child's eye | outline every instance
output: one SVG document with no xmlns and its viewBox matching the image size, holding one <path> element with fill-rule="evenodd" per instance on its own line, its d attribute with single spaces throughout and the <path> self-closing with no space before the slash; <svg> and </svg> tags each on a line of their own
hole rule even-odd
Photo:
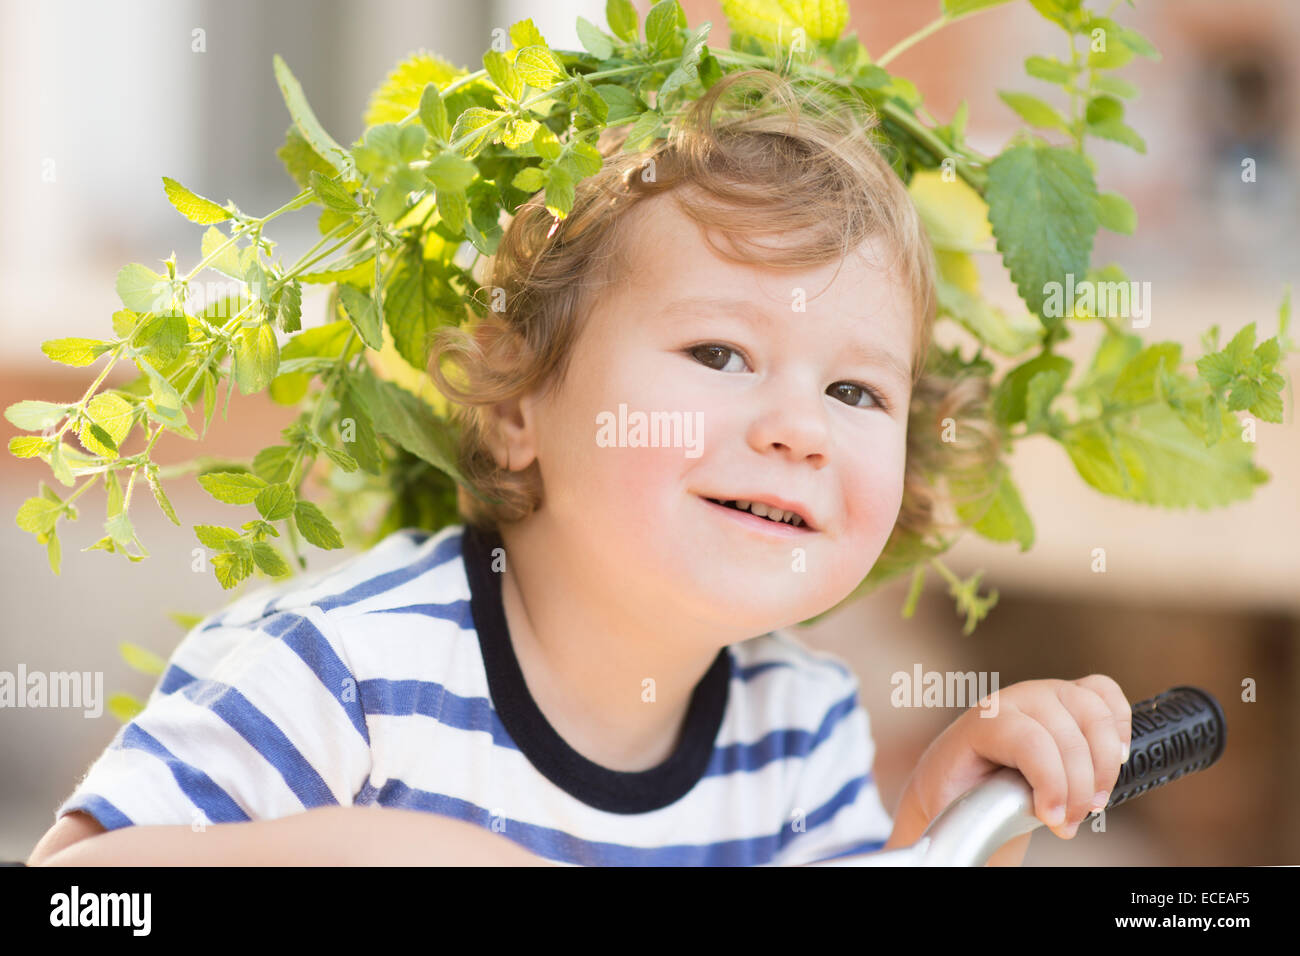
<svg viewBox="0 0 1300 956">
<path fill-rule="evenodd" d="M 731 347 L 715 343 L 709 343 L 688 348 L 684 351 L 703 364 L 720 371 L 738 371 L 738 369 L 730 369 L 731 361 L 726 357 L 728 353 L 744 360 L 739 351 Z M 845 403 L 853 407 L 868 408 L 872 406 L 860 404 L 862 394 L 870 397 L 876 406 L 887 412 L 891 412 L 891 406 L 878 390 L 862 384 L 850 382 L 838 382 L 828 388 L 828 392 L 842 398 L 844 392 L 836 390 L 847 389 L 850 397 Z M 706 355 L 709 357 L 701 360 L 700 355 Z"/>
<path fill-rule="evenodd" d="M 719 353 L 730 353 L 734 356 L 741 356 L 738 351 L 730 347 L 718 344 L 704 344 L 685 350 L 703 364 L 720 371 L 726 371 L 731 361 L 724 361 L 719 365 L 710 360 L 719 358 Z M 702 353 L 709 354 L 710 358 L 702 360 L 697 357 Z"/>
<path fill-rule="evenodd" d="M 850 389 L 850 394 L 856 393 L 859 398 L 845 403 L 855 407 L 871 407 L 858 404 L 861 395 L 869 396 L 877 406 L 886 412 L 890 411 L 891 406 L 886 402 L 881 394 L 876 390 L 867 386 L 850 382 L 841 382 L 831 386 L 831 389 Z"/>
</svg>

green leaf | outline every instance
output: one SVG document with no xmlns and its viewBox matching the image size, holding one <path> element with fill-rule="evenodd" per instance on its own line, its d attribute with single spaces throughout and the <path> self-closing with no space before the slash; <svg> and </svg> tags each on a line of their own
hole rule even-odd
<svg viewBox="0 0 1300 956">
<path fill-rule="evenodd" d="M 270 544 L 263 542 L 257 542 L 252 545 L 252 557 L 260 569 L 273 577 L 281 577 L 289 574 L 290 570 L 280 553 Z"/>
<path fill-rule="evenodd" d="M 61 574 L 61 545 L 58 537 L 57 532 L 52 532 L 49 537 L 47 543 L 47 554 L 49 566 L 55 575 Z"/>
<path fill-rule="evenodd" d="M 185 314 L 168 310 L 155 314 L 136 335 L 134 341 L 136 346 L 146 348 L 149 356 L 159 367 L 165 367 L 176 361 L 188 339 L 189 325 Z"/>
<path fill-rule="evenodd" d="M 539 91 L 548 90 L 560 81 L 566 78 L 567 74 L 562 64 L 550 49 L 542 45 L 526 46 L 518 52 L 514 64 L 519 76 L 530 86 Z"/>
<path fill-rule="evenodd" d="M 118 547 L 124 549 L 130 544 L 134 536 L 133 526 L 126 512 L 122 511 L 105 522 L 105 529 Z"/>
<path fill-rule="evenodd" d="M 426 174 L 437 190 L 464 191 L 477 176 L 477 166 L 456 153 L 444 152 L 432 158 L 426 170 Z"/>
<path fill-rule="evenodd" d="M 164 311 L 171 307 L 171 283 L 167 279 L 138 263 L 130 263 L 119 271 L 116 281 L 116 290 L 121 300 L 126 307 L 138 313 L 144 313 Z"/>
<path fill-rule="evenodd" d="M 377 351 L 383 349 L 383 337 L 379 319 L 374 300 L 368 294 L 352 285 L 340 284 L 338 288 L 340 299 L 349 318 L 366 346 Z"/>
<path fill-rule="evenodd" d="M 51 440 L 33 436 L 15 436 L 10 439 L 8 446 L 9 450 L 16 458 L 33 458 L 47 451 L 53 445 Z"/>
<path fill-rule="evenodd" d="M 18 428 L 29 431 L 39 431 L 56 424 L 65 417 L 71 406 L 63 404 L 34 400 L 24 400 L 7 407 L 5 411 L 5 418 Z"/>
<path fill-rule="evenodd" d="M 397 385 L 377 378 L 364 367 L 361 372 L 348 378 L 351 398 L 369 418 L 376 432 L 392 440 L 410 453 L 434 466 L 459 482 L 463 482 L 455 463 L 457 455 L 455 434 L 451 426 L 435 416 L 426 402 Z"/>
<path fill-rule="evenodd" d="M 280 361 L 280 351 L 273 327 L 270 323 L 263 322 L 252 328 L 241 328 L 235 337 L 234 360 L 234 378 L 242 394 L 246 395 L 265 390 L 275 376 Z"/>
<path fill-rule="evenodd" d="M 1022 552 L 1031 548 L 1034 540 L 1034 526 L 1008 469 L 1001 465 L 996 472 L 995 486 L 990 490 L 983 484 L 987 479 L 970 482 L 954 482 L 953 487 L 959 497 L 974 496 L 981 491 L 988 493 L 978 495 L 973 501 L 965 501 L 955 506 L 959 516 L 984 538 L 997 542 L 1017 541 Z"/>
<path fill-rule="evenodd" d="M 1039 98 L 1030 94 L 1006 91 L 999 91 L 998 96 L 1031 126 L 1056 129 L 1069 132 L 1069 125 L 1065 118 L 1053 107 Z"/>
<path fill-rule="evenodd" d="M 986 198 L 998 248 L 1023 300 L 1035 314 L 1042 316 L 1050 282 L 1065 284 L 1067 275 L 1084 276 L 1088 268 L 1097 221 L 1097 193 L 1091 170 L 1082 156 L 1072 150 L 1055 147 L 1015 146 L 1003 152 L 989 165 Z M 1050 325 L 1063 320 L 1045 317 Z"/>
<path fill-rule="evenodd" d="M 155 468 L 146 469 L 146 478 L 157 502 L 164 515 L 174 524 L 179 526 L 181 523 L 172 505 L 166 495 Z"/>
<path fill-rule="evenodd" d="M 161 675 L 166 670 L 166 660 L 154 652 L 132 642 L 118 642 L 119 653 L 126 664 L 134 670 L 153 676 Z"/>
<path fill-rule="evenodd" d="M 478 153 L 487 137 L 489 127 L 497 120 L 507 115 L 505 112 L 478 107 L 470 107 L 462 112 L 457 118 L 451 133 L 451 144 L 454 148 L 462 150 L 466 156 L 471 158 Z"/>
<path fill-rule="evenodd" d="M 280 353 L 281 365 L 277 369 L 285 367 L 296 358 L 323 357 L 331 360 L 331 364 L 340 359 L 353 326 L 349 320 L 342 319 L 337 321 L 302 331 L 288 340 Z M 312 377 L 306 373 L 290 373 L 286 372 L 273 379 L 270 385 L 270 394 L 273 400 L 280 404 L 289 405 L 297 404 L 305 395 Z M 345 361 L 356 356 L 365 346 L 360 340 L 354 339 L 349 347 Z"/>
<path fill-rule="evenodd" d="M 232 243 L 208 262 L 208 267 L 229 277 L 242 281 L 247 273 L 249 264 L 256 253 L 254 246 L 246 246 L 242 251 L 236 243 Z M 201 255 L 205 260 L 231 239 L 215 226 L 211 226 L 203 235 L 201 245 Z"/>
<path fill-rule="evenodd" d="M 255 496 L 254 503 L 258 511 L 268 521 L 278 520 L 288 517 L 293 511 L 296 497 L 293 490 L 288 484 L 278 483 L 263 487 Z"/>
<path fill-rule="evenodd" d="M 278 314 L 281 330 L 287 333 L 292 333 L 301 330 L 301 305 L 302 299 L 301 284 L 298 280 L 294 280 L 281 287 Z"/>
<path fill-rule="evenodd" d="M 1073 76 L 1073 72 L 1069 66 L 1054 58 L 1039 56 L 1030 56 L 1025 61 L 1024 65 L 1026 73 L 1030 76 L 1060 85 L 1068 84 Z"/>
<path fill-rule="evenodd" d="M 510 184 L 515 188 L 532 194 L 541 189 L 546 179 L 541 169 L 535 166 L 529 166 L 520 169 Z"/>
<path fill-rule="evenodd" d="M 1181 360 L 1181 344 L 1174 342 L 1162 342 L 1146 346 L 1122 368 L 1110 388 L 1109 397 L 1116 402 L 1135 405 L 1153 401 L 1158 398 L 1157 381 L 1163 369 L 1175 373 Z"/>
<path fill-rule="evenodd" d="M 546 46 L 546 41 L 530 17 L 513 24 L 509 30 L 509 35 L 516 50 L 535 45 Z"/>
<path fill-rule="evenodd" d="M 1131 235 L 1136 231 L 1136 212 L 1126 198 L 1117 193 L 1101 193 L 1098 197 L 1098 219 L 1101 226 L 1116 233 Z"/>
<path fill-rule="evenodd" d="M 557 165 L 549 170 L 545 196 L 545 208 L 555 216 L 561 219 L 565 218 L 572 209 L 575 199 L 575 187 L 573 175 L 564 167 Z"/>
<path fill-rule="evenodd" d="M 295 523 L 299 531 L 308 542 L 322 549 L 337 549 L 343 547 L 343 542 L 339 533 L 327 516 L 313 503 L 306 501 L 299 501 L 294 508 Z"/>
<path fill-rule="evenodd" d="M 338 171 L 315 151 L 294 125 L 290 125 L 286 131 L 285 140 L 276 153 L 283 163 L 287 172 L 300 189 L 310 188 L 310 173 L 314 170 L 329 178 L 337 175 Z"/>
<path fill-rule="evenodd" d="M 636 43 L 638 39 L 638 14 L 634 5 L 628 0 L 607 0 L 606 7 L 606 20 L 612 32 L 619 38 L 628 43 Z"/>
<path fill-rule="evenodd" d="M 44 535 L 53 531 L 64 506 L 43 497 L 33 497 L 27 499 L 20 508 L 16 516 L 16 524 L 23 530 L 38 536 Z"/>
<path fill-rule="evenodd" d="M 88 423 L 84 423 L 78 435 L 79 442 L 89 452 L 111 460 L 118 458 L 118 450 L 133 426 L 136 414 L 136 407 L 116 393 L 106 392 L 93 397 L 87 407 Z M 112 445 L 107 444 L 93 431 L 90 422 L 101 428 L 112 438 Z"/>
<path fill-rule="evenodd" d="M 167 614 L 168 618 L 174 622 L 186 632 L 190 631 L 198 625 L 204 620 L 205 615 L 173 611 Z"/>
<path fill-rule="evenodd" d="M 752 36 L 762 41 L 790 45 L 795 28 L 803 28 L 809 41 L 837 39 L 848 24 L 849 14 L 848 3 L 843 0 L 723 0 L 722 7 L 732 32 Z"/>
<path fill-rule="evenodd" d="M 636 152 L 647 148 L 652 142 L 666 133 L 662 115 L 656 110 L 648 110 L 639 116 L 629 131 L 622 147 L 624 152 Z"/>
<path fill-rule="evenodd" d="M 1136 86 L 1123 78 L 1110 74 L 1103 73 L 1095 76 L 1093 82 L 1094 88 L 1102 92 L 1127 99 L 1134 98 L 1139 92 Z"/>
<path fill-rule="evenodd" d="M 576 29 L 578 37 L 584 48 L 599 60 L 608 59 L 613 53 L 613 44 L 609 37 L 595 25 L 583 17 L 579 16 L 576 22 Z"/>
<path fill-rule="evenodd" d="M 1043 371 L 1055 371 L 1067 380 L 1074 363 L 1064 356 L 1052 354 L 1042 354 L 1023 363 L 1008 372 L 995 390 L 993 402 L 995 415 L 999 423 L 1008 426 L 1024 420 L 1026 415 L 1026 392 L 1031 379 Z"/>
<path fill-rule="evenodd" d="M 198 477 L 199 484 L 211 495 L 218 500 L 230 504 L 248 504 L 254 501 L 260 491 L 267 486 L 267 482 L 255 475 L 241 472 L 212 472 Z"/>
<path fill-rule="evenodd" d="M 625 87 L 612 84 L 598 84 L 592 88 L 608 105 L 607 120 L 608 126 L 616 126 L 639 115 L 647 109 L 647 105 L 633 92 Z"/>
<path fill-rule="evenodd" d="M 238 540 L 240 536 L 238 532 L 230 528 L 219 526 L 197 525 L 194 528 L 197 538 L 208 548 L 219 551 L 229 550 L 231 542 Z"/>
<path fill-rule="evenodd" d="M 358 468 L 358 464 L 356 460 L 349 455 L 343 452 L 328 446 L 322 446 L 322 450 L 330 460 L 343 470 L 347 472 L 355 472 Z"/>
<path fill-rule="evenodd" d="M 114 347 L 112 343 L 86 338 L 61 338 L 44 341 L 41 346 L 43 352 L 54 362 L 75 367 L 84 367 L 93 364 L 101 355 Z"/>
<path fill-rule="evenodd" d="M 1026 390 L 1025 403 L 1025 420 L 1027 431 L 1032 432 L 1046 431 L 1055 434 L 1057 429 L 1064 426 L 1064 420 L 1052 413 L 1050 407 L 1055 398 L 1061 393 L 1065 380 L 1065 375 L 1058 370 L 1051 369 L 1037 373 L 1030 379 Z"/>
<path fill-rule="evenodd" d="M 1095 421 L 1070 429 L 1063 444 L 1082 478 L 1101 492 L 1132 501 L 1169 508 L 1185 508 L 1193 505 L 1205 511 L 1251 497 L 1255 485 L 1267 482 L 1268 473 L 1252 464 L 1252 443 L 1232 440 L 1222 441 L 1208 448 L 1166 404 L 1151 404 L 1110 422 L 1111 430 Z M 1224 412 L 1224 421 L 1230 429 L 1235 424 L 1230 413 Z"/>
<path fill-rule="evenodd" d="M 255 474 L 269 483 L 286 482 L 292 473 L 292 468 L 296 453 L 294 449 L 286 445 L 276 445 L 262 449 L 253 459 L 252 467 Z"/>
<path fill-rule="evenodd" d="M 421 95 L 419 107 L 419 115 L 422 123 L 430 135 L 443 142 L 447 142 L 450 137 L 450 128 L 446 106 L 441 96 L 437 83 L 430 82 L 425 87 Z"/>
<path fill-rule="evenodd" d="M 492 81 L 505 96 L 513 102 L 517 102 L 523 93 L 524 84 L 519 74 L 506 56 L 503 53 L 490 49 L 482 56 L 482 61 Z"/>
<path fill-rule="evenodd" d="M 214 556 L 212 562 L 215 575 L 222 588 L 228 590 L 234 587 L 241 581 L 251 575 L 253 567 L 251 558 L 229 552 L 224 552 Z"/>
<path fill-rule="evenodd" d="M 335 179 L 329 178 L 317 171 L 313 171 L 309 174 L 312 191 L 325 207 L 346 214 L 353 214 L 361 208 L 342 183 Z"/>
<path fill-rule="evenodd" d="M 381 451 L 372 421 L 355 399 L 352 388 L 345 388 L 340 404 L 338 423 L 340 437 L 345 447 L 357 462 L 360 468 L 373 475 L 380 475 L 384 466 Z"/>
<path fill-rule="evenodd" d="M 112 694 L 107 703 L 107 708 L 120 723 L 124 724 L 128 723 L 144 709 L 144 702 L 129 694 L 119 692 Z"/>
<path fill-rule="evenodd" d="M 180 213 L 192 222 L 205 225 L 221 222 L 230 218 L 231 214 L 216 203 L 193 193 L 174 179 L 164 176 L 163 183 L 167 198 Z"/>
<path fill-rule="evenodd" d="M 423 259 L 421 248 L 417 245 L 407 247 L 397 264 L 386 291 L 384 300 L 385 318 L 399 354 L 416 370 L 426 371 L 428 360 L 429 336 L 437 327 L 455 324 L 463 320 L 465 314 L 462 300 L 447 283 L 437 261 Z"/>
<path fill-rule="evenodd" d="M 670 53 L 678 39 L 677 30 L 688 25 L 678 0 L 661 0 L 652 6 L 647 14 L 644 27 L 646 41 L 650 48 L 651 59 L 658 59 Z"/>
<path fill-rule="evenodd" d="M 353 179 L 355 175 L 355 166 L 351 157 L 325 130 L 316 117 L 310 106 L 300 85 L 282 58 L 277 53 L 273 57 L 273 65 L 278 85 L 294 123 L 299 132 L 314 151 L 345 179 Z"/>
</svg>

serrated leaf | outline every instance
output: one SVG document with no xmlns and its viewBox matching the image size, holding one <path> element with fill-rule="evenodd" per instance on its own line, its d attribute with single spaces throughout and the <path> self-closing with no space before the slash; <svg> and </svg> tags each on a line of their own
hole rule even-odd
<svg viewBox="0 0 1300 956">
<path fill-rule="evenodd" d="M 367 128 L 386 123 L 399 123 L 418 108 L 423 94 L 431 82 L 441 89 L 447 87 L 452 81 L 465 75 L 466 70 L 453 66 L 449 61 L 421 50 L 403 60 L 372 93 L 363 120 L 363 125 Z M 454 93 L 448 99 L 455 100 L 462 99 L 461 94 Z M 455 113 L 455 107 L 449 107 L 451 112 Z"/>
<path fill-rule="evenodd" d="M 506 56 L 497 50 L 490 49 L 482 56 L 482 62 L 492 81 L 501 92 L 512 101 L 517 101 L 523 92 L 524 84 L 519 74 Z"/>
<path fill-rule="evenodd" d="M 147 349 L 147 353 L 157 366 L 165 367 L 173 363 L 179 356 L 188 339 L 189 325 L 185 314 L 171 311 L 163 311 L 156 314 L 135 334 L 134 345 Z"/>
<path fill-rule="evenodd" d="M 174 524 L 179 526 L 181 523 L 172 505 L 166 495 L 156 471 L 149 469 L 146 474 L 149 485 L 160 508 L 168 519 Z"/>
<path fill-rule="evenodd" d="M 846 0 L 723 0 L 722 7 L 732 32 L 748 35 L 770 43 L 791 44 L 794 29 L 802 27 L 809 40 L 832 40 L 838 38 L 848 24 L 849 10 Z"/>
<path fill-rule="evenodd" d="M 65 417 L 70 407 L 69 405 L 35 400 L 23 400 L 7 407 L 5 411 L 5 418 L 18 428 L 29 431 L 39 431 L 56 424 Z"/>
<path fill-rule="evenodd" d="M 295 523 L 299 531 L 308 542 L 323 549 L 337 549 L 343 547 L 343 542 L 339 533 L 327 516 L 313 503 L 306 501 L 299 501 L 294 508 Z"/>
<path fill-rule="evenodd" d="M 516 174 L 510 184 L 515 188 L 530 193 L 534 193 L 541 189 L 544 184 L 545 178 L 541 168 L 533 166 L 521 168 Z"/>
<path fill-rule="evenodd" d="M 362 409 L 352 393 L 352 389 L 347 387 L 341 399 L 338 423 L 341 440 L 360 468 L 373 475 L 381 475 L 383 467 L 383 459 L 373 424 L 368 414 Z"/>
<path fill-rule="evenodd" d="M 1251 497 L 1255 485 L 1267 482 L 1268 474 L 1252 464 L 1252 443 L 1226 439 L 1208 448 L 1166 404 L 1152 404 L 1111 421 L 1113 434 L 1100 424 L 1090 423 L 1069 430 L 1063 443 L 1080 475 L 1091 485 L 1106 494 L 1137 502 L 1169 508 L 1184 508 L 1194 505 L 1203 510 L 1224 506 Z M 1234 425 L 1232 414 L 1223 412 L 1228 429 Z"/>
<path fill-rule="evenodd" d="M 415 456 L 433 465 L 458 482 L 464 483 L 455 464 L 457 455 L 455 433 L 448 423 L 436 417 L 427 403 L 399 386 L 377 378 L 363 368 L 362 372 L 349 378 L 349 390 L 352 398 L 373 424 L 376 433 L 387 437 Z"/>
<path fill-rule="evenodd" d="M 1008 468 L 1000 466 L 995 473 L 994 483 L 991 488 L 986 485 L 988 478 L 971 481 L 952 481 L 953 493 L 961 500 L 956 506 L 959 517 L 984 538 L 997 542 L 1017 541 L 1022 552 L 1031 548 L 1034 540 L 1034 526 Z"/>
<path fill-rule="evenodd" d="M 20 508 L 15 519 L 17 526 L 23 530 L 38 536 L 47 534 L 53 530 L 64 506 L 43 497 L 33 497 L 27 499 Z"/>
<path fill-rule="evenodd" d="M 134 536 L 133 526 L 127 513 L 122 511 L 105 521 L 105 529 L 118 547 L 124 549 L 132 540 Z"/>
<path fill-rule="evenodd" d="M 1069 132 L 1069 125 L 1065 118 L 1053 107 L 1039 98 L 1030 94 L 1007 91 L 999 91 L 998 96 L 1031 126 L 1043 128 L 1056 129 Z"/>
<path fill-rule="evenodd" d="M 451 146 L 463 152 L 466 157 L 473 157 L 479 151 L 488 135 L 489 127 L 499 119 L 507 115 L 504 111 L 486 109 L 482 107 L 470 107 L 462 112 L 457 118 L 451 132 Z"/>
<path fill-rule="evenodd" d="M 116 279 L 116 290 L 123 304 L 134 312 L 140 313 L 161 312 L 171 307 L 171 285 L 168 279 L 138 263 L 130 263 L 120 270 Z"/>
<path fill-rule="evenodd" d="M 638 38 L 638 14 L 634 5 L 628 0 L 607 0 L 606 7 L 606 20 L 612 32 L 618 37 L 628 43 L 636 43 Z"/>
<path fill-rule="evenodd" d="M 553 52 L 544 45 L 532 45 L 519 50 L 514 62 L 515 70 L 523 81 L 540 92 L 549 89 L 567 76 L 565 69 Z"/>
<path fill-rule="evenodd" d="M 316 153 L 346 179 L 354 178 L 355 168 L 350 155 L 327 133 L 314 114 L 299 83 L 282 58 L 277 53 L 273 57 L 273 66 L 277 82 L 294 123 L 300 133 Z"/>
<path fill-rule="evenodd" d="M 257 542 L 252 545 L 252 557 L 260 569 L 273 577 L 281 577 L 289 574 L 290 570 L 280 553 L 271 545 L 265 542 Z"/>
<path fill-rule="evenodd" d="M 415 369 L 422 371 L 427 369 L 430 334 L 440 326 L 457 324 L 465 318 L 463 302 L 445 282 L 438 262 L 423 258 L 421 249 L 417 246 L 408 248 L 397 263 L 384 295 L 385 320 L 392 334 L 396 350 Z"/>
<path fill-rule="evenodd" d="M 197 537 L 207 548 L 219 551 L 229 550 L 231 542 L 238 540 L 240 536 L 238 532 L 228 527 L 203 525 L 197 525 L 193 528 Z"/>
<path fill-rule="evenodd" d="M 118 458 L 118 451 L 132 427 L 136 413 L 136 407 L 114 392 L 96 394 L 87 405 L 87 415 L 91 422 L 101 427 L 112 439 L 115 447 L 110 447 L 96 437 L 89 424 L 84 422 L 77 439 L 88 452 L 112 460 Z"/>
<path fill-rule="evenodd" d="M 360 206 L 344 186 L 336 179 L 328 177 L 316 171 L 312 171 L 309 176 L 312 191 L 325 207 L 347 215 L 359 210 Z"/>
<path fill-rule="evenodd" d="M 471 183 L 477 174 L 477 169 L 475 165 L 458 154 L 445 151 L 432 158 L 426 170 L 426 174 L 437 190 L 464 191 Z"/>
<path fill-rule="evenodd" d="M 609 59 L 613 52 L 613 42 L 597 26 L 579 15 L 576 22 L 576 29 L 578 37 L 584 48 L 599 60 Z"/>
<path fill-rule="evenodd" d="M 1026 415 L 1026 392 L 1030 381 L 1038 374 L 1047 371 L 1055 371 L 1067 380 L 1074 364 L 1064 356 L 1053 354 L 1042 354 L 1024 362 L 1007 372 L 994 393 L 993 406 L 997 422 L 1008 426 L 1024 420 Z"/>
<path fill-rule="evenodd" d="M 301 330 L 301 305 L 302 299 L 301 284 L 298 280 L 294 280 L 281 287 L 278 313 L 281 330 L 288 334 Z"/>
<path fill-rule="evenodd" d="M 565 167 L 557 165 L 552 167 L 548 174 L 545 195 L 545 208 L 555 216 L 561 219 L 565 218 L 572 209 L 575 199 L 574 177 Z"/>
<path fill-rule="evenodd" d="M 1097 193 L 1092 173 L 1083 157 L 1071 150 L 1055 147 L 1017 146 L 1004 151 L 989 165 L 986 198 L 997 246 L 1022 298 L 1035 314 L 1043 315 L 1049 283 L 1065 283 L 1068 275 L 1082 276 L 1087 273 L 1097 221 Z M 1049 325 L 1064 320 L 1044 316 Z"/>
<path fill-rule="evenodd" d="M 165 176 L 162 178 L 167 197 L 174 207 L 184 216 L 191 221 L 199 224 L 208 225 L 224 221 L 230 218 L 231 214 L 216 203 L 194 193 L 175 180 Z"/>
<path fill-rule="evenodd" d="M 338 287 L 340 300 L 349 318 L 366 346 L 377 351 L 382 350 L 384 343 L 379 317 L 372 297 L 354 286 L 341 283 Z"/>
<path fill-rule="evenodd" d="M 267 486 L 267 482 L 255 475 L 241 472 L 212 472 L 198 477 L 199 484 L 217 500 L 232 504 L 248 504 L 253 502 L 259 492 Z"/>
<path fill-rule="evenodd" d="M 51 440 L 33 436 L 15 436 L 10 439 L 8 446 L 9 450 L 16 458 L 33 458 L 48 450 L 52 444 Z"/>
<path fill-rule="evenodd" d="M 280 358 L 280 351 L 273 327 L 268 322 L 263 322 L 252 328 L 241 328 L 235 337 L 234 362 L 234 378 L 242 394 L 247 395 L 264 390 L 275 376 Z"/>
<path fill-rule="evenodd" d="M 255 497 L 254 502 L 257 509 L 266 520 L 270 521 L 283 519 L 292 514 L 296 496 L 293 490 L 288 484 L 276 483 L 261 489 Z"/>
<path fill-rule="evenodd" d="M 656 110 L 648 110 L 639 116 L 630 129 L 622 147 L 623 152 L 636 152 L 646 148 L 656 139 L 663 135 L 666 131 L 662 115 Z"/>
<path fill-rule="evenodd" d="M 129 667 L 139 672 L 154 676 L 161 675 L 166 668 L 166 660 L 151 650 L 130 642 L 119 642 L 118 649 L 122 658 Z"/>
<path fill-rule="evenodd" d="M 60 338 L 43 342 L 41 348 L 45 355 L 55 362 L 74 367 L 84 367 L 93 364 L 100 356 L 114 347 L 112 343 L 86 338 Z"/>
<path fill-rule="evenodd" d="M 201 255 L 206 260 L 215 253 L 215 257 L 208 261 L 207 266 L 228 277 L 242 281 L 247 273 L 249 264 L 256 253 L 256 249 L 250 245 L 241 250 L 237 242 L 225 245 L 231 238 L 214 225 L 205 232 L 201 242 Z M 217 253 L 218 248 L 223 250 Z"/>
<path fill-rule="evenodd" d="M 252 560 L 247 557 L 229 552 L 224 552 L 213 556 L 212 563 L 215 575 L 224 590 L 228 590 L 234 587 L 252 573 Z"/>
<path fill-rule="evenodd" d="M 446 107 L 437 84 L 430 82 L 425 86 L 420 98 L 419 115 L 422 123 L 428 132 L 437 139 L 443 142 L 449 141 L 450 135 L 450 127 Z"/>
<path fill-rule="evenodd" d="M 531 18 L 526 18 L 511 25 L 509 32 L 513 45 L 516 50 L 535 45 L 546 45 L 545 39 Z"/>
</svg>

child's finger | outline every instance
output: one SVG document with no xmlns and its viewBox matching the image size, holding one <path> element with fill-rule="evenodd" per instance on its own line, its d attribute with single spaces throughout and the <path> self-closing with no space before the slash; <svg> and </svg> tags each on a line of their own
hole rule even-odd
<svg viewBox="0 0 1300 956">
<path fill-rule="evenodd" d="M 1117 734 L 1124 749 L 1121 755 L 1121 765 L 1127 758 L 1132 740 L 1132 723 L 1131 706 L 1118 684 L 1110 677 L 1100 674 L 1093 674 L 1071 682 L 1097 692 L 1106 702 L 1115 718 Z"/>
<path fill-rule="evenodd" d="M 1056 694 L 1071 713 L 1088 742 L 1093 766 L 1094 792 L 1088 797 L 1088 811 L 1105 806 L 1119 773 L 1121 763 L 1122 746 L 1115 724 L 1115 717 L 1110 707 L 1098 693 L 1075 682 L 1066 681 L 1058 685 Z"/>
<path fill-rule="evenodd" d="M 1053 738 L 1063 764 L 1067 781 L 1067 791 L 1055 806 L 1064 806 L 1065 819 L 1058 825 L 1048 825 L 1062 840 L 1071 838 L 1078 824 L 1093 806 L 1092 799 L 1096 791 L 1093 760 L 1089 743 L 1072 712 L 1054 692 L 1017 703 L 1019 709 L 1043 725 Z"/>
<path fill-rule="evenodd" d="M 1051 812 L 1054 807 L 1066 805 L 1069 789 L 1066 770 L 1059 744 L 1053 734 L 1040 722 L 1017 707 L 1004 705 L 997 720 L 973 720 L 968 743 L 977 754 L 996 764 L 1017 768 L 1032 788 L 1036 817 L 1050 827 L 1062 824 L 1065 817 L 1053 818 Z"/>
</svg>

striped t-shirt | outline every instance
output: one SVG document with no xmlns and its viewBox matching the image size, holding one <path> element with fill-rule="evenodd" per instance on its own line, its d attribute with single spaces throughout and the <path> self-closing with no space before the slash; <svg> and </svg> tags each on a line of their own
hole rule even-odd
<svg viewBox="0 0 1300 956">
<path fill-rule="evenodd" d="M 199 624 L 183 638 L 140 714 L 123 726 L 54 816 L 84 810 L 110 831 L 124 826 L 238 822 L 279 818 L 324 805 L 374 805 L 432 812 L 476 823 L 553 862 L 581 865 L 752 865 L 801 863 L 880 849 L 893 829 L 872 776 L 874 746 L 854 675 L 843 662 L 777 630 L 723 648 L 694 691 L 676 749 L 663 763 L 639 773 L 610 770 L 579 755 L 552 729 L 527 689 L 506 628 L 499 575 L 490 567 L 500 536 L 458 523 L 434 534 L 405 528 L 337 567 L 255 590 Z"/>
</svg>

